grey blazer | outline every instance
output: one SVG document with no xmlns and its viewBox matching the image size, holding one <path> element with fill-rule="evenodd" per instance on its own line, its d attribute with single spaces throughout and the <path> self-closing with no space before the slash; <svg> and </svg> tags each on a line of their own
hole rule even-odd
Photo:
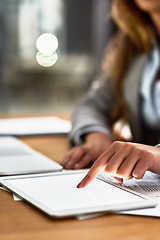
<svg viewBox="0 0 160 240">
<path fill-rule="evenodd" d="M 70 139 L 73 143 L 77 132 L 87 127 L 94 126 L 104 127 L 107 131 L 111 131 L 108 123 L 108 119 L 109 113 L 112 109 L 115 103 L 115 96 L 112 87 L 108 85 L 101 79 L 98 86 L 93 85 L 77 107 L 73 114 L 72 125 L 72 130 L 70 134 Z M 136 57 L 132 62 L 124 78 L 124 86 L 123 91 L 124 97 L 126 104 L 128 116 L 129 124 L 133 137 L 133 141 L 140 142 L 142 133 L 141 130 L 141 126 L 139 110 L 139 88 L 141 76 L 145 63 L 146 63 L 148 54 L 143 54 L 143 55 Z"/>
</svg>

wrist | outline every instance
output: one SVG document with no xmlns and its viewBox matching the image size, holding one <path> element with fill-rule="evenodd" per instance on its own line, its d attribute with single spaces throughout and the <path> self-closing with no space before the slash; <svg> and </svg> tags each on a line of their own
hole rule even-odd
<svg viewBox="0 0 160 240">
<path fill-rule="evenodd" d="M 111 137 L 105 133 L 101 132 L 93 132 L 86 134 L 84 137 L 84 141 L 86 145 L 89 145 L 93 147 L 96 146 L 94 147 L 100 146 L 104 148 L 105 149 L 109 147 L 112 143 Z"/>
</svg>

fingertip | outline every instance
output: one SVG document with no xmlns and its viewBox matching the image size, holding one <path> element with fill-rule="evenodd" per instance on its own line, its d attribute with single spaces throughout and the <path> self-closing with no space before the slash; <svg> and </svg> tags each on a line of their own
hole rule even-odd
<svg viewBox="0 0 160 240">
<path fill-rule="evenodd" d="M 65 170 L 66 168 L 67 163 L 63 163 L 65 162 L 61 163 L 60 163 Z"/>
<path fill-rule="evenodd" d="M 116 180 L 118 184 L 122 185 L 123 183 L 123 179 L 118 179 L 120 180 Z"/>
<path fill-rule="evenodd" d="M 67 164 L 68 160 L 69 159 L 64 158 L 66 159 L 64 159 L 59 163 L 63 166 L 65 166 Z"/>
<path fill-rule="evenodd" d="M 121 185 L 123 184 L 123 179 L 122 178 L 114 177 L 113 177 L 116 182 Z"/>
<path fill-rule="evenodd" d="M 73 169 L 80 169 L 80 166 L 77 162 L 73 167 Z"/>
<path fill-rule="evenodd" d="M 65 164 L 64 162 L 63 162 L 60 163 L 64 168 Z"/>
<path fill-rule="evenodd" d="M 83 179 L 77 186 L 77 188 L 81 188 L 84 187 L 85 181 Z"/>
<path fill-rule="evenodd" d="M 77 186 L 77 188 L 83 188 L 87 186 L 91 181 L 91 179 L 89 175 L 87 174 L 81 181 Z"/>
<path fill-rule="evenodd" d="M 73 169 L 72 165 L 69 161 L 69 163 L 68 163 L 63 167 L 67 170 L 69 170 Z"/>
</svg>

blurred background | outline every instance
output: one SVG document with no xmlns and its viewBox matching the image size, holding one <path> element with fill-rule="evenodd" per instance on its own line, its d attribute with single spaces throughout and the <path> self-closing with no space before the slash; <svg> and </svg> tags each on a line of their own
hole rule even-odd
<svg viewBox="0 0 160 240">
<path fill-rule="evenodd" d="M 106 42 L 109 40 L 113 30 L 111 21 L 108 16 L 110 10 L 111 0 L 1 0 L 0 3 L 0 114 L 38 114 L 71 113 L 75 107 L 78 101 L 87 90 L 93 80 L 95 80 L 100 71 L 100 64 Z M 36 60 L 36 41 L 39 36 L 46 32 L 52 33 L 58 38 L 59 44 L 59 58 L 56 64 L 51 67 L 47 68 L 40 66 Z"/>
</svg>

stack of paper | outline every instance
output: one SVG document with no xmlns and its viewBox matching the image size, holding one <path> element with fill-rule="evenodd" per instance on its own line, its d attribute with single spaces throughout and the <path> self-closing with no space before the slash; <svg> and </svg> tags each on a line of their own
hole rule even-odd
<svg viewBox="0 0 160 240">
<path fill-rule="evenodd" d="M 123 183 L 122 188 L 127 188 L 136 193 L 141 194 L 147 197 L 148 198 L 152 199 L 158 203 L 156 207 L 154 208 L 147 208 L 129 211 L 123 212 L 121 212 L 121 214 L 138 215 L 145 216 L 160 217 L 160 176 L 159 174 L 155 174 L 149 171 L 148 170 L 143 178 L 138 180 L 138 179 L 133 178 L 129 180 L 124 180 Z M 106 177 L 105 173 L 102 172 L 99 176 L 99 178 L 105 181 L 114 181 L 110 179 L 111 178 Z M 114 182 L 114 185 L 117 185 L 120 187 L 119 184 L 117 184 Z"/>
<path fill-rule="evenodd" d="M 60 118 L 56 117 L 29 117 L 25 118 L 22 118 L 0 119 L 0 135 L 8 135 L 19 136 L 24 135 L 53 134 L 67 134 L 69 133 L 71 129 L 71 125 L 70 121 L 64 120 Z"/>
</svg>

